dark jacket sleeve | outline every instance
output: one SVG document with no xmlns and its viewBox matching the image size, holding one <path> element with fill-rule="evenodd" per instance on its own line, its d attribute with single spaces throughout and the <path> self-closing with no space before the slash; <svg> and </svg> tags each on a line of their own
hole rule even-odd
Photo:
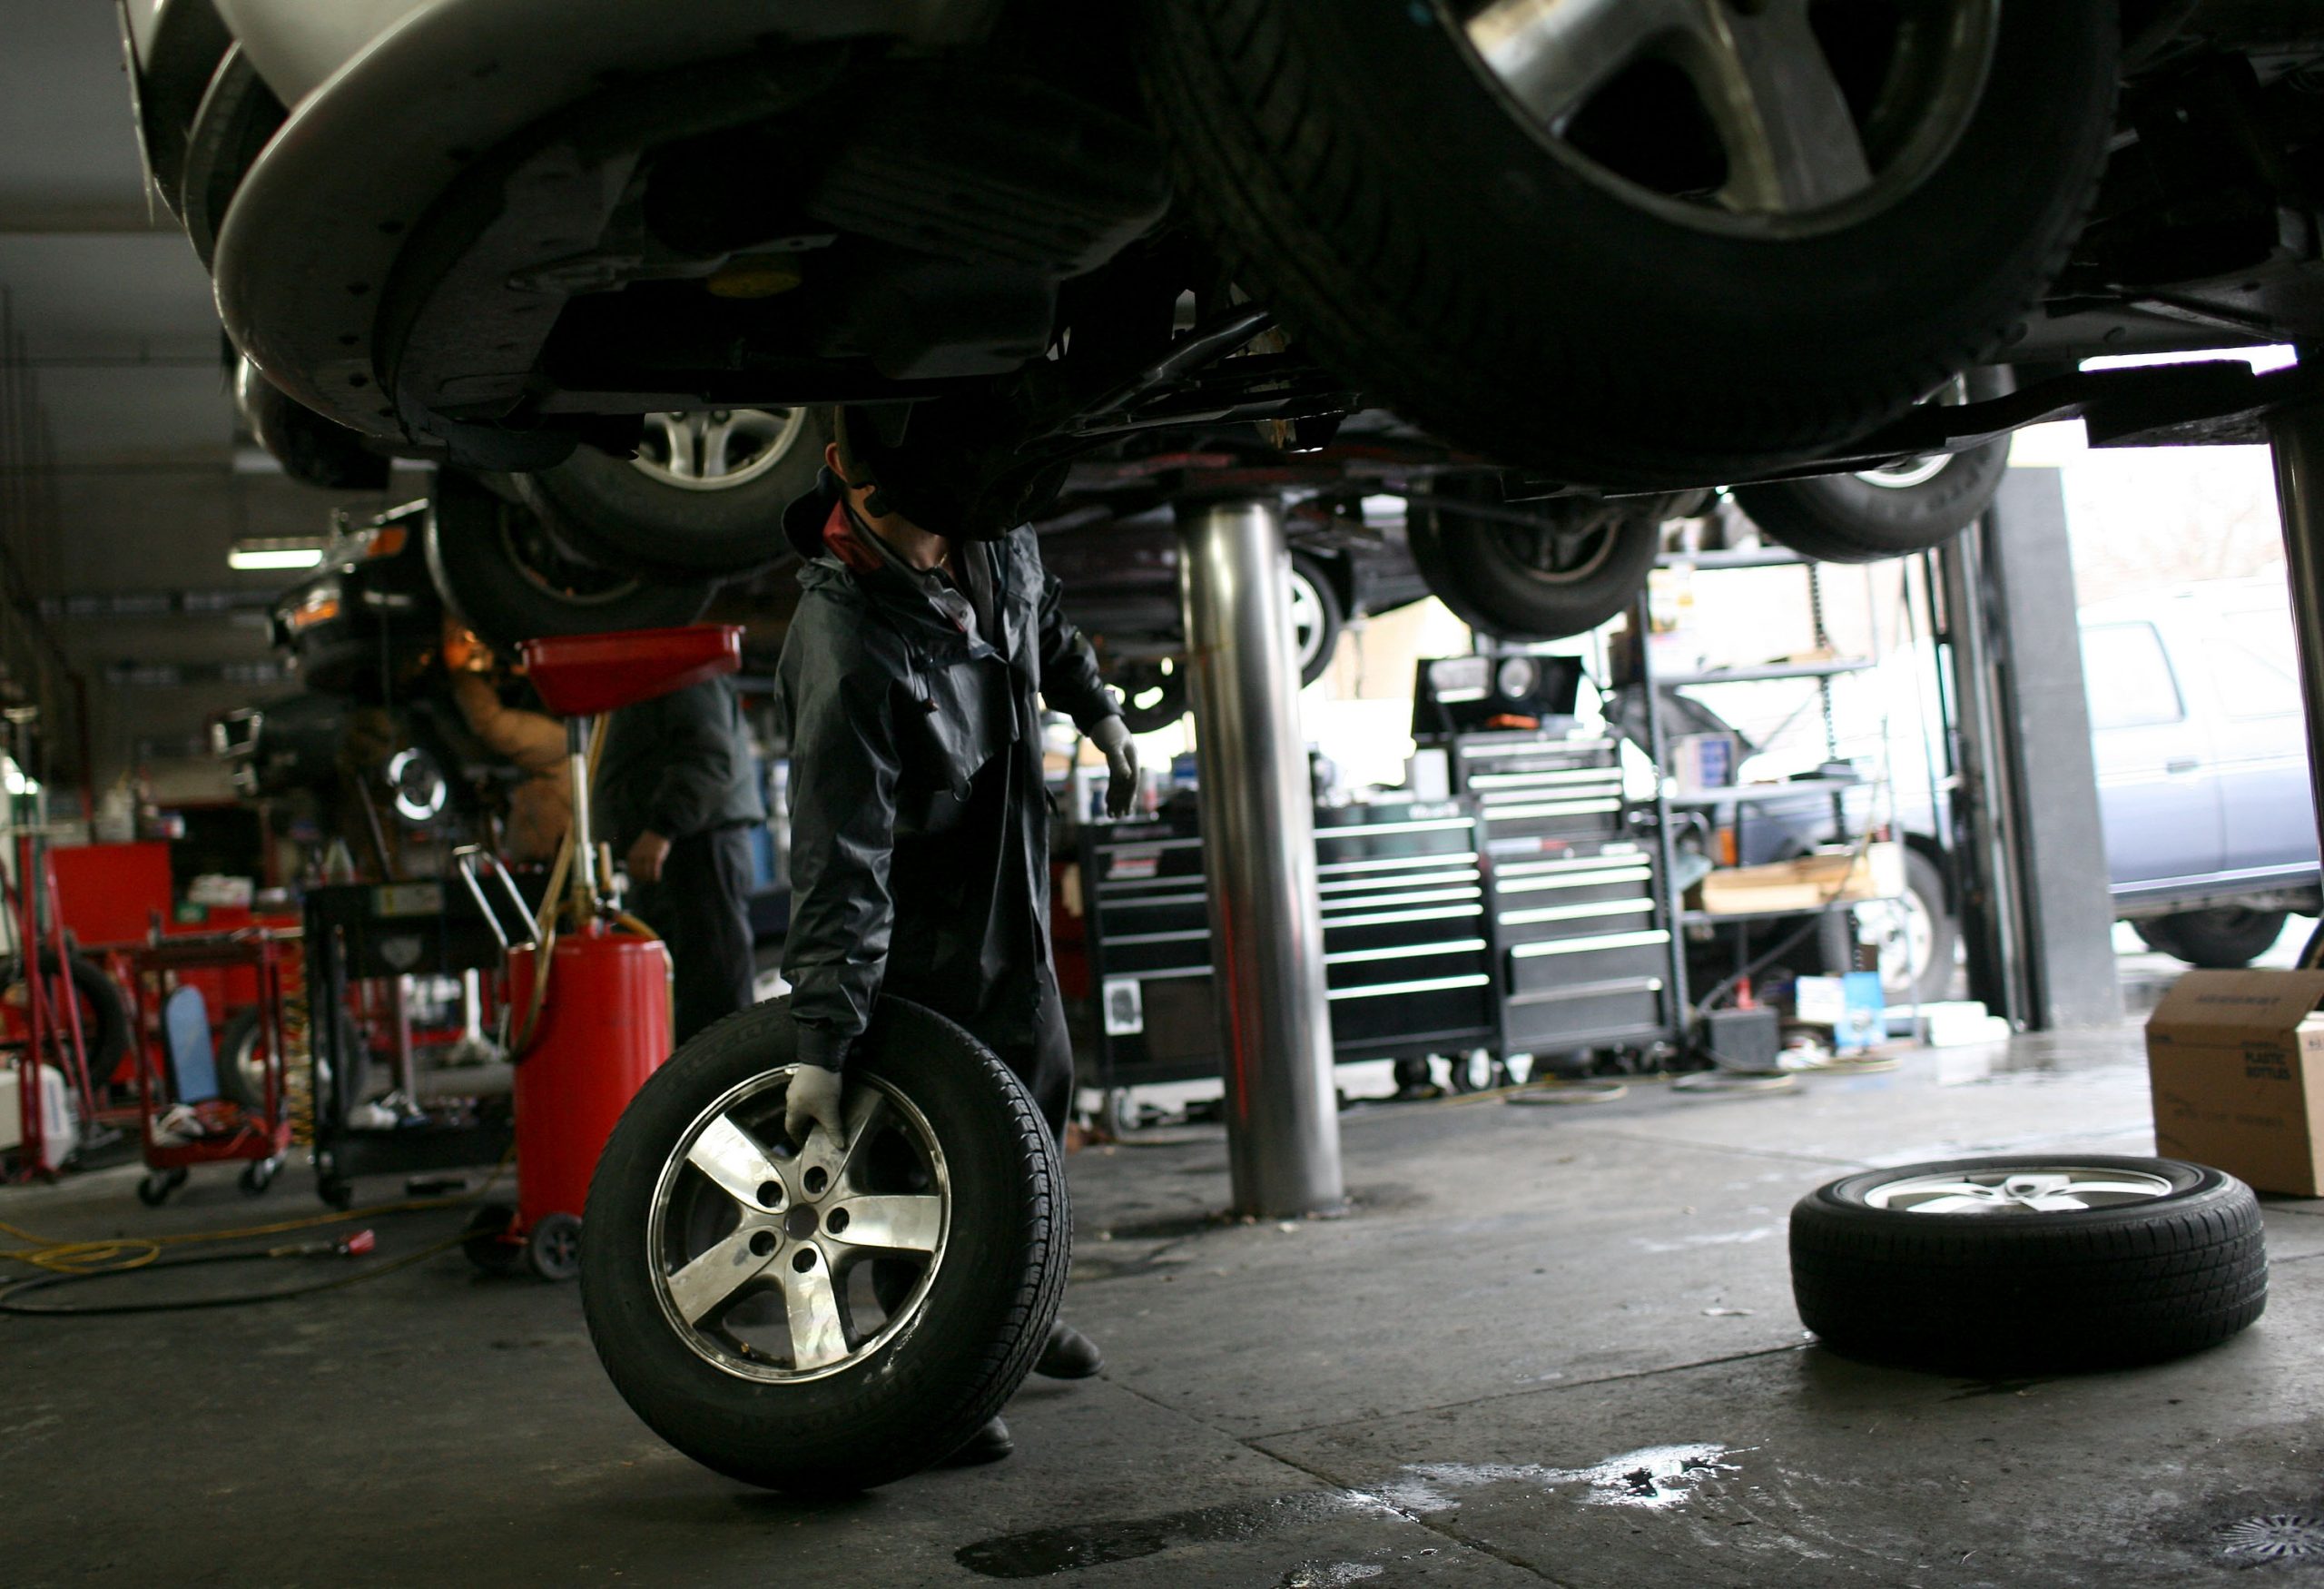
<svg viewBox="0 0 2324 1589">
<path fill-rule="evenodd" d="M 647 704 L 659 719 L 654 743 L 663 765 L 643 812 L 645 827 L 672 840 L 706 830 L 726 804 L 726 796 L 737 779 L 739 749 L 733 722 L 731 698 L 716 680 L 673 693 Z"/>
<path fill-rule="evenodd" d="M 812 662 L 785 673 L 792 762 L 790 783 L 792 905 L 783 963 L 802 1061 L 837 1070 L 853 1039 L 865 1029 L 884 974 L 892 923 L 890 871 L 900 765 L 883 676 Z"/>
<path fill-rule="evenodd" d="M 1085 735 L 1105 717 L 1119 715 L 1119 705 L 1102 682 L 1094 651 L 1086 638 L 1066 616 L 1061 602 L 1062 581 L 1042 570 L 1039 638 L 1042 696 L 1050 708 L 1065 711 Z"/>
</svg>

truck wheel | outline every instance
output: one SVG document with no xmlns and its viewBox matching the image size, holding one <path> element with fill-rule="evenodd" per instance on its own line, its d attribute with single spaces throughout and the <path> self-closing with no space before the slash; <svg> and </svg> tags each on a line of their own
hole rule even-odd
<svg viewBox="0 0 2324 1589">
<path fill-rule="evenodd" d="M 1644 585 L 1661 547 L 1662 505 L 1672 499 L 1658 498 L 1655 508 L 1582 500 L 1546 502 L 1528 523 L 1462 513 L 1456 504 L 1475 500 L 1505 515 L 1513 510 L 1498 505 L 1499 488 L 1489 482 L 1445 481 L 1430 498 L 1414 498 L 1407 521 L 1407 539 L 1413 561 L 1433 593 L 1462 620 L 1479 632 L 1512 640 L 1548 641 L 1589 632 L 1626 611 Z"/>
<path fill-rule="evenodd" d="M 512 477 L 517 493 L 576 553 L 606 568 L 665 579 L 734 578 L 763 569 L 790 553 L 779 523 L 784 507 L 813 487 L 827 437 L 822 410 L 801 407 L 779 410 L 728 410 L 646 415 L 643 442 L 635 459 L 618 458 L 586 445 L 553 469 Z"/>
<path fill-rule="evenodd" d="M 2287 911 L 2228 906 L 2180 913 L 2134 923 L 2134 929 L 2151 947 L 2202 969 L 2240 969 L 2247 966 L 2279 940 L 2290 914 Z"/>
<path fill-rule="evenodd" d="M 2224 1341 L 2260 1317 L 2269 1277 L 2259 1205 L 2250 1189 L 2220 1170 L 2169 1160 L 2075 1156 L 1975 1159 L 1871 1170 L 1835 1180 L 1801 1199 L 1791 1213 L 1790 1247 L 1795 1298 L 1803 1322 L 1840 1355 L 1940 1373 L 1992 1377 L 2122 1367 L 2184 1355 Z"/>
<path fill-rule="evenodd" d="M 501 500 L 479 483 L 458 471 L 438 471 L 427 520 L 426 557 L 430 576 L 441 598 L 488 643 L 503 648 L 536 637 L 683 626 L 698 619 L 712 597 L 714 584 L 701 577 L 684 583 L 655 583 L 576 561 L 560 548 L 536 515 Z"/>
<path fill-rule="evenodd" d="M 1425 429 L 1497 459 L 1574 481 L 1653 488 L 1730 479 L 1868 433 L 2005 342 L 2034 311 L 2081 233 L 2111 138 L 2120 40 L 2115 0 L 1953 1 L 1915 5 L 1538 4 L 1531 0 L 1148 0 L 1138 60 L 1189 209 L 1225 252 L 1235 280 L 1282 317 L 1298 346 Z"/>
<path fill-rule="evenodd" d="M 1858 906 L 1855 913 L 1860 926 L 1871 929 L 1886 997 L 1893 1003 L 1936 1002 L 1951 991 L 1958 928 L 1948 901 L 1944 877 L 1935 862 L 1915 848 L 1905 850 L 1906 892 L 1900 900 L 1875 902 Z"/>
<path fill-rule="evenodd" d="M 1949 542 L 1990 508 L 2007 471 L 2011 443 L 2005 439 L 1966 452 L 1914 459 L 1886 469 L 1741 487 L 1733 493 L 1736 501 L 1758 527 L 1795 552 L 1828 563 L 1866 563 L 1927 550 Z M 1974 370 L 1941 400 L 1984 400 L 2014 390 L 2006 370 Z"/>
<path fill-rule="evenodd" d="M 1029 1371 L 1057 1313 L 1069 1262 L 1070 1230 L 1061 1163 L 1037 1107 L 1016 1076 L 963 1030 L 922 1008 L 888 997 L 849 1061 L 844 1145 L 818 1131 L 802 1145 L 787 1139 L 782 1118 L 796 1044 L 787 1001 L 771 1002 L 722 1022 L 685 1047 L 643 1087 L 617 1126 L 598 1165 L 586 1214 L 581 1290 L 590 1334 L 608 1375 L 635 1412 L 679 1451 L 734 1480 L 801 1492 L 849 1493 L 904 1477 L 947 1456 L 999 1411 Z"/>
</svg>

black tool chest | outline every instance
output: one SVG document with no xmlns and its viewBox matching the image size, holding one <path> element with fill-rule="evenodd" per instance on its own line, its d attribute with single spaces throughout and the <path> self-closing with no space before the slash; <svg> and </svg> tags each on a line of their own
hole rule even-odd
<svg viewBox="0 0 2324 1589">
<path fill-rule="evenodd" d="M 1495 959 L 1499 1051 L 1504 1054 L 1542 1054 L 1663 1040 L 1674 1031 L 1671 966 L 1673 945 L 1655 844 L 1632 828 L 1618 746 L 1610 738 L 1525 733 L 1455 735 L 1443 740 L 1454 788 L 1467 796 L 1478 814 Z"/>
<path fill-rule="evenodd" d="M 1324 808 L 1315 812 L 1318 878 L 1334 1056 L 1343 1061 L 1462 1051 L 1498 1041 L 1495 982 L 1476 815 L 1470 803 L 1459 800 Z M 1104 1086 L 1124 1086 L 1216 1075 L 1219 1068 L 1209 913 L 1201 842 L 1192 813 L 1148 822 L 1090 826 L 1082 831 L 1081 881 Z"/>
<path fill-rule="evenodd" d="M 1452 767 L 1453 799 L 1319 808 L 1314 814 L 1333 1051 L 1340 1062 L 1490 1050 L 1500 1054 L 1548 1054 L 1667 1041 L 1675 1031 L 1671 934 L 1655 842 L 1632 828 L 1617 745 L 1610 738 L 1531 733 L 1455 735 L 1440 742 Z M 1188 1080 L 1219 1073 L 1218 1034 L 1202 840 L 1192 811 L 1152 821 L 1084 827 L 1080 844 L 1081 890 L 1103 1086 Z"/>
</svg>

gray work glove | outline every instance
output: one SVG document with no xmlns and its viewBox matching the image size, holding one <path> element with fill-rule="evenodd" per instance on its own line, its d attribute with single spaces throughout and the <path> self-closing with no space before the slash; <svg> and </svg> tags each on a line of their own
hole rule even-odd
<svg viewBox="0 0 2324 1589">
<path fill-rule="evenodd" d="M 834 1143 L 843 1143 L 844 1130 L 842 1109 L 842 1077 L 839 1071 L 811 1064 L 801 1064 L 794 1070 L 785 1097 L 784 1127 L 793 1142 L 803 1148 L 813 1127 L 822 1125 Z"/>
<path fill-rule="evenodd" d="M 1136 802 L 1138 787 L 1138 764 L 1135 743 L 1122 717 L 1117 714 L 1100 720 L 1090 732 L 1090 737 L 1106 757 L 1110 774 L 1106 806 L 1110 816 L 1119 818 L 1128 814 Z"/>
</svg>

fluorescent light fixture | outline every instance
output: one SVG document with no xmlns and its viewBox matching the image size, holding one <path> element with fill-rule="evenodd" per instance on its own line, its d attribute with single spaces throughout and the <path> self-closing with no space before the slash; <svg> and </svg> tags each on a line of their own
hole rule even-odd
<svg viewBox="0 0 2324 1589">
<path fill-rule="evenodd" d="M 227 562 L 231 569 L 251 571 L 306 569 L 320 566 L 325 556 L 324 539 L 320 537 L 298 537 L 278 538 L 249 537 L 236 540 L 229 549 Z"/>
<path fill-rule="evenodd" d="M 2232 360 L 2249 363 L 2256 372 L 2263 374 L 2299 365 L 2297 349 L 2280 345 L 2230 347 L 2206 350 L 2093 357 L 2081 361 L 2083 370 L 2099 370 Z"/>
</svg>

